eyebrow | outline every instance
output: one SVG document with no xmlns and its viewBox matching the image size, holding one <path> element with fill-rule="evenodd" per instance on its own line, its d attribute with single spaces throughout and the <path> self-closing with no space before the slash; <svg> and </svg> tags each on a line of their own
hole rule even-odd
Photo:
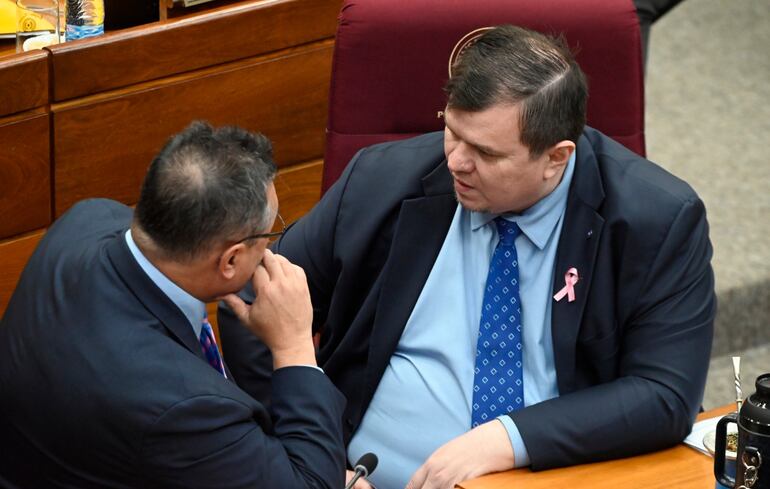
<svg viewBox="0 0 770 489">
<path fill-rule="evenodd" d="M 465 143 L 470 145 L 484 153 L 488 154 L 492 156 L 505 156 L 505 154 L 498 151 L 490 147 L 461 138 Z M 444 118 L 445 125 L 456 137 L 457 135 L 456 130 L 452 129 L 451 125 L 447 123 L 446 116 Z"/>
</svg>

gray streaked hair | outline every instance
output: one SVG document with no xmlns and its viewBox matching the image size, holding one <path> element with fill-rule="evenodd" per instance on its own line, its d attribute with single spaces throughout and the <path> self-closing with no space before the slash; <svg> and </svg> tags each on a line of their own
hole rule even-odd
<svg viewBox="0 0 770 489">
<path fill-rule="evenodd" d="M 276 173 L 276 166 L 272 157 L 272 145 L 266 137 L 234 126 L 214 128 L 206 122 L 195 121 L 180 133 L 172 137 L 151 163 L 145 178 L 135 213 L 135 222 L 169 258 L 189 259 L 209 250 L 217 243 L 253 234 L 267 227 L 273 211 L 268 207 L 267 190 Z"/>
</svg>

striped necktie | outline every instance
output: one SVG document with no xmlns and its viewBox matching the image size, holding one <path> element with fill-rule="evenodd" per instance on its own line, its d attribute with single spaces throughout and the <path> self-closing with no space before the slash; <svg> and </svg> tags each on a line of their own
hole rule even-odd
<svg viewBox="0 0 770 489">
<path fill-rule="evenodd" d="M 226 378 L 227 378 L 213 332 L 212 328 L 209 322 L 206 314 L 203 319 L 201 332 L 199 339 L 204 355 L 211 366 Z"/>
</svg>

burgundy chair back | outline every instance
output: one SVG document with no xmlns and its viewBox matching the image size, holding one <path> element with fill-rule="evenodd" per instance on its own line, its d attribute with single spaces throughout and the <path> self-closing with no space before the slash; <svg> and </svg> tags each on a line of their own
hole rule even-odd
<svg viewBox="0 0 770 489">
<path fill-rule="evenodd" d="M 644 156 L 644 106 L 643 69 L 638 21 L 632 0 L 345 0 L 339 18 L 331 79 L 323 187 L 324 192 L 337 179 L 354 154 L 363 147 L 380 142 L 399 139 L 443 129 L 443 121 L 436 114 L 444 108 L 446 100 L 443 88 L 448 76 L 448 60 L 455 44 L 467 33 L 479 27 L 508 23 L 550 34 L 564 34 L 589 82 L 588 124 Z"/>
</svg>

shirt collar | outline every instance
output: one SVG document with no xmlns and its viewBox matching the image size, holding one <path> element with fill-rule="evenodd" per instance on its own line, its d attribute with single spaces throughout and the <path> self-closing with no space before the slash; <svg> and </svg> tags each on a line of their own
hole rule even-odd
<svg viewBox="0 0 770 489">
<path fill-rule="evenodd" d="M 518 224 L 522 232 L 538 249 L 543 250 L 566 208 L 567 198 L 571 181 L 573 177 L 576 155 L 574 151 L 568 162 L 561 181 L 553 191 L 526 210 L 520 214 L 510 213 L 499 214 L 471 211 L 471 227 L 474 232 L 499 216 Z"/>
<path fill-rule="evenodd" d="M 125 234 L 125 239 L 130 251 L 142 269 L 148 276 L 171 300 L 183 313 L 187 318 L 195 332 L 196 338 L 200 337 L 202 326 L 202 322 L 205 312 L 205 304 L 185 291 L 174 283 L 152 264 L 143 254 L 136 244 L 129 229 Z"/>
</svg>

